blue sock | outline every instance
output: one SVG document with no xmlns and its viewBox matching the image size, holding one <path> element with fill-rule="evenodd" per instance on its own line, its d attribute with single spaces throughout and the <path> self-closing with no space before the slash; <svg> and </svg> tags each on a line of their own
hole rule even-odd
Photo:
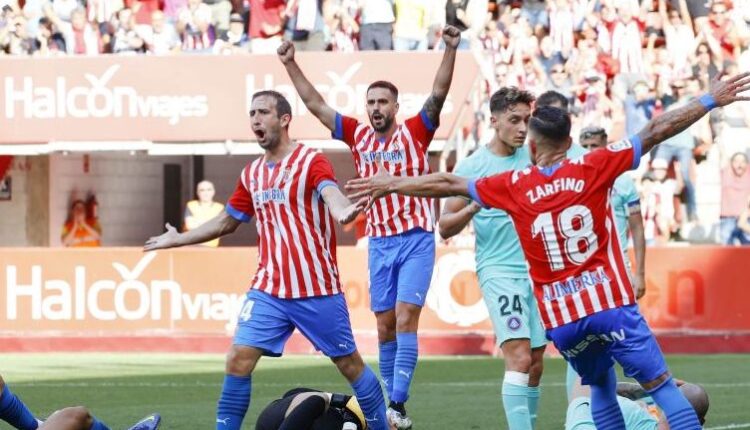
<svg viewBox="0 0 750 430">
<path fill-rule="evenodd" d="M 541 390 L 539 386 L 534 387 L 528 387 L 528 405 L 529 413 L 531 424 L 531 429 L 535 428 L 535 425 L 537 417 L 537 413 Z"/>
<path fill-rule="evenodd" d="M 390 398 L 391 401 L 402 403 L 408 399 L 409 395 L 409 389 L 417 363 L 418 349 L 417 333 L 397 333 L 397 350 L 395 359 L 393 381 L 393 389 Z"/>
<path fill-rule="evenodd" d="M 393 389 L 394 361 L 395 362 L 398 342 L 396 340 L 379 344 L 379 367 L 381 378 L 386 390 L 389 399 L 392 397 Z"/>
<path fill-rule="evenodd" d="M 617 381 L 614 367 L 611 367 L 605 376 L 591 386 L 591 409 L 592 415 L 595 425 L 598 430 L 625 430 L 625 422 L 617 401 L 616 388 Z"/>
<path fill-rule="evenodd" d="M 93 423 L 89 430 L 110 430 L 110 428 L 108 427 L 97 419 L 98 418 L 92 417 L 93 421 Z"/>
<path fill-rule="evenodd" d="M 22 401 L 11 392 L 7 385 L 5 385 L 0 396 L 0 418 L 19 430 L 33 430 L 37 429 L 39 424 L 37 420 Z"/>
<path fill-rule="evenodd" d="M 509 429 L 516 430 L 532 430 L 529 408 L 528 395 L 528 374 L 512 371 L 506 371 L 503 381 L 502 388 L 502 401 Z"/>
<path fill-rule="evenodd" d="M 358 379 L 351 384 L 356 397 L 365 417 L 369 429 L 376 430 L 388 430 L 388 424 L 386 416 L 386 408 L 381 386 L 376 376 L 370 367 L 366 365 L 364 370 Z"/>
<path fill-rule="evenodd" d="M 670 377 L 667 381 L 649 393 L 656 403 L 662 410 L 666 416 L 670 429 L 681 430 L 699 430 L 702 428 L 698 418 L 696 412 L 682 393 L 675 384 L 674 380 Z"/>
<path fill-rule="evenodd" d="M 216 418 L 216 430 L 239 430 L 250 404 L 252 384 L 252 376 L 242 377 L 227 374 L 225 376 L 221 396 L 218 402 Z"/>
</svg>

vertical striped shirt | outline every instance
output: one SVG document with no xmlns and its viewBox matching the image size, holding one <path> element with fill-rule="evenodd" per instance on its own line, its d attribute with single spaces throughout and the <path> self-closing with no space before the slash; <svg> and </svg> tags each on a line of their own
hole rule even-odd
<svg viewBox="0 0 750 430">
<path fill-rule="evenodd" d="M 637 168 L 641 157 L 641 144 L 637 136 L 588 153 L 576 160 L 567 160 L 547 168 L 531 167 L 469 182 L 469 191 L 473 199 L 486 206 L 502 209 L 509 213 L 513 221 L 528 263 L 540 312 L 545 328 L 549 329 L 573 322 L 595 313 L 635 303 L 635 295 L 620 247 L 614 219 L 611 192 L 615 179 L 626 170 Z"/>
<path fill-rule="evenodd" d="M 336 242 L 334 221 L 320 194 L 325 187 L 337 185 L 331 164 L 321 153 L 300 144 L 294 151 L 278 163 L 267 163 L 264 156 L 254 160 L 244 168 L 226 207 L 226 212 L 239 221 L 247 222 L 255 216 L 258 233 L 259 259 L 258 266 L 250 287 L 284 299 L 292 299 L 330 295 L 342 292 L 336 258 Z"/>
<path fill-rule="evenodd" d="M 430 173 L 427 151 L 436 129 L 431 123 L 425 112 L 421 111 L 418 115 L 408 119 L 397 127 L 390 139 L 378 140 L 375 136 L 375 131 L 370 125 L 360 122 L 356 119 L 336 114 L 336 128 L 333 133 L 333 137 L 343 141 L 349 146 L 354 158 L 355 166 L 360 177 L 365 178 L 376 174 L 380 161 L 393 176 L 422 176 Z M 427 231 L 434 231 L 433 199 L 427 198 L 410 197 L 392 194 L 379 199 L 367 213 L 368 224 L 367 235 L 374 237 L 382 237 L 400 234 L 416 228 L 421 228 Z"/>
</svg>

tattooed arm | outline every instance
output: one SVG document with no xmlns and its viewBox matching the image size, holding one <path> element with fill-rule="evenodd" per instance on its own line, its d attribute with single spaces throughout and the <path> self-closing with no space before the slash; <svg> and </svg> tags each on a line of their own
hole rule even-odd
<svg viewBox="0 0 750 430">
<path fill-rule="evenodd" d="M 424 104 L 423 109 L 432 124 L 437 126 L 442 108 L 450 89 L 456 56 L 456 50 L 461 38 L 460 31 L 456 28 L 452 26 L 446 26 L 443 31 L 443 40 L 446 46 L 442 61 L 440 65 L 435 78 L 431 95 Z"/>
<path fill-rule="evenodd" d="M 663 141 L 685 130 L 706 114 L 708 110 L 699 99 L 693 99 L 692 101 L 680 108 L 665 113 L 650 121 L 638 134 L 642 144 L 642 150 L 644 154 Z M 737 101 L 748 101 L 750 97 L 739 96 L 739 94 L 750 89 L 750 73 L 744 73 L 730 77 L 725 81 L 714 80 L 708 94 L 712 97 L 717 107 L 721 107 Z"/>
</svg>

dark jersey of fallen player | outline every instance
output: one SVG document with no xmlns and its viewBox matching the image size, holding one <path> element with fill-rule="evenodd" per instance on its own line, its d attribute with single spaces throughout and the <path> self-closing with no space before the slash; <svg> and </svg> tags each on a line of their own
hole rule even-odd
<svg viewBox="0 0 750 430">
<path fill-rule="evenodd" d="M 306 429 L 315 430 L 342 430 L 345 423 L 353 423 L 358 430 L 363 430 L 364 428 L 358 417 L 344 406 L 336 405 L 330 405 L 326 410 L 325 403 L 320 396 L 310 397 L 296 406 L 294 410 L 287 413 L 292 402 L 296 396 L 305 393 L 318 393 L 322 391 L 306 388 L 296 388 L 287 392 L 279 399 L 273 401 L 260 413 L 256 425 L 256 430 L 277 430 L 283 427 L 298 430 Z"/>
</svg>

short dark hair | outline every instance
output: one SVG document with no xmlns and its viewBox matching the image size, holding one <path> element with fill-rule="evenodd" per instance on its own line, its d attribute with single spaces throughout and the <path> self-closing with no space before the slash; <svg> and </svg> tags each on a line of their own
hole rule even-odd
<svg viewBox="0 0 750 430">
<path fill-rule="evenodd" d="M 374 88 L 383 88 L 389 90 L 397 101 L 399 93 L 397 87 L 393 83 L 386 81 L 382 80 L 378 80 L 370 84 L 367 89 L 367 93 Z"/>
<path fill-rule="evenodd" d="M 529 129 L 535 133 L 540 135 L 545 138 L 555 142 L 563 140 L 569 137 L 571 128 L 571 121 L 568 112 L 558 108 L 550 106 L 543 106 L 534 110 L 529 122 Z"/>
<path fill-rule="evenodd" d="M 579 138 L 580 141 L 593 137 L 598 136 L 602 136 L 605 140 L 608 136 L 606 131 L 603 127 L 595 126 L 589 126 L 581 130 Z"/>
<path fill-rule="evenodd" d="M 253 94 L 252 101 L 259 97 L 263 97 L 264 96 L 273 98 L 276 102 L 277 117 L 280 118 L 284 115 L 292 116 L 292 111 L 291 106 L 287 99 L 280 93 L 276 91 L 272 90 L 262 90 L 264 91 L 259 91 Z"/>
<path fill-rule="evenodd" d="M 545 106 L 549 106 L 559 104 L 562 110 L 568 111 L 569 107 L 569 100 L 562 94 L 555 91 L 551 90 L 542 94 L 537 98 L 536 105 L 537 108 Z"/>
<path fill-rule="evenodd" d="M 502 87 L 491 96 L 490 101 L 490 113 L 502 113 L 506 111 L 511 107 L 518 104 L 526 104 L 530 106 L 534 102 L 535 98 L 533 94 L 529 92 L 513 86 L 506 87 Z"/>
</svg>

